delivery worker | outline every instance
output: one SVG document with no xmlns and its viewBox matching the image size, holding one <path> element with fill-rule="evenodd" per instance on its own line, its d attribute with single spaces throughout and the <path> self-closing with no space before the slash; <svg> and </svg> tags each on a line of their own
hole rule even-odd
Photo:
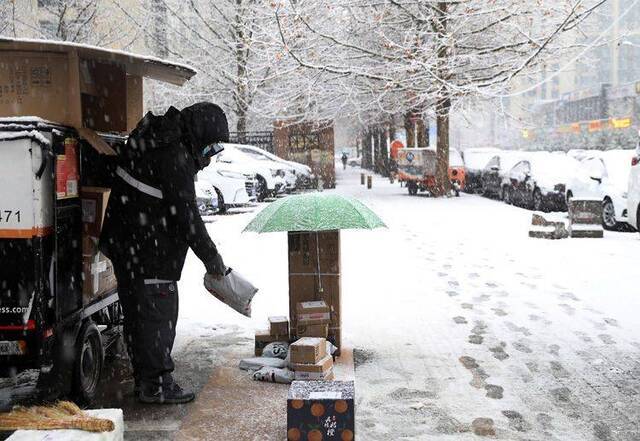
<svg viewBox="0 0 640 441">
<path fill-rule="evenodd" d="M 133 368 L 135 384 L 134 392 L 141 402 L 174 404 L 189 402 L 195 398 L 194 393 L 182 389 L 173 379 L 174 364 L 171 357 L 178 314 L 178 284 L 188 248 L 192 249 L 205 266 L 208 273 L 216 277 L 224 276 L 226 269 L 224 263 L 208 233 L 197 209 L 194 182 L 195 174 L 210 163 L 211 156 L 223 149 L 216 143 L 229 141 L 227 118 L 221 108 L 211 103 L 199 103 L 179 111 L 172 107 L 162 116 L 155 116 L 150 112 L 138 123 L 121 152 L 100 238 L 100 250 L 113 261 L 124 318 L 124 335 Z"/>
</svg>

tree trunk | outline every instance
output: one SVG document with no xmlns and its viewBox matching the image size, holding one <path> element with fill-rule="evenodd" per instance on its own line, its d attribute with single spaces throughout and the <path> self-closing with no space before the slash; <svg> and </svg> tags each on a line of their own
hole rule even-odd
<svg viewBox="0 0 640 441">
<path fill-rule="evenodd" d="M 437 157 L 434 196 L 443 196 L 449 193 L 451 186 L 449 175 L 449 130 L 451 99 L 449 92 L 446 89 L 440 93 L 436 103 L 436 114 L 437 148 L 436 159 Z M 447 18 L 448 8 L 448 2 L 439 2 L 437 5 L 438 15 L 436 29 L 442 42 L 446 41 L 448 22 Z M 448 78 L 447 64 L 449 55 L 447 45 L 442 43 L 437 52 L 438 66 L 437 70 L 440 78 Z"/>
<path fill-rule="evenodd" d="M 437 159 L 436 172 L 436 187 L 434 196 L 442 196 L 449 193 L 451 186 L 449 176 L 449 131 L 450 111 L 451 103 L 450 98 L 447 96 L 438 100 L 436 104 L 437 144 L 437 151 L 436 155 Z"/>
<path fill-rule="evenodd" d="M 415 144 L 415 135 L 414 124 L 411 118 L 412 112 L 410 111 L 404 115 L 404 126 L 406 133 L 406 143 L 405 147 L 409 148 L 413 148 Z"/>
</svg>

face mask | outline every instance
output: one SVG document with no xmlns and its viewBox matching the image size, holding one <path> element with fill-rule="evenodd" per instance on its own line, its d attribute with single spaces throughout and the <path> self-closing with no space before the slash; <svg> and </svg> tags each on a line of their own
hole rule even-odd
<svg viewBox="0 0 640 441">
<path fill-rule="evenodd" d="M 202 151 L 202 156 L 205 158 L 210 158 L 215 155 L 223 151 L 224 150 L 224 146 L 222 144 L 218 143 L 214 143 L 212 144 L 206 145 Z"/>
</svg>

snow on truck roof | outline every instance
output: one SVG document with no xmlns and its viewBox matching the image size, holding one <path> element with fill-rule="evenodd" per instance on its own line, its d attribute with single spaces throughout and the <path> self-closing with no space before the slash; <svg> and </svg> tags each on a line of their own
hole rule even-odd
<svg viewBox="0 0 640 441">
<path fill-rule="evenodd" d="M 154 57 L 135 54 L 117 50 L 70 42 L 32 39 L 16 39 L 2 36 L 0 40 L 0 52 L 19 51 L 26 51 L 60 53 L 67 53 L 76 51 L 80 57 L 88 59 L 123 65 L 127 73 L 170 83 L 177 85 L 182 85 L 196 74 L 196 70 L 189 65 L 164 60 Z"/>
</svg>

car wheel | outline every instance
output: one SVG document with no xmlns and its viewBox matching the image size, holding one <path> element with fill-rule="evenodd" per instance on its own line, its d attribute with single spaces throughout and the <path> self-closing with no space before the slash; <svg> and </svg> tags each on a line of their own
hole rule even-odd
<svg viewBox="0 0 640 441">
<path fill-rule="evenodd" d="M 411 182 L 407 184 L 409 196 L 410 195 L 416 195 L 418 192 L 418 188 L 417 184 Z"/>
<path fill-rule="evenodd" d="M 258 175 L 257 176 L 257 180 L 256 195 L 257 201 L 261 202 L 265 200 L 268 196 L 269 192 L 266 181 L 262 176 Z"/>
<path fill-rule="evenodd" d="M 104 352 L 100 333 L 96 325 L 91 321 L 87 321 L 82 327 L 80 332 L 76 341 L 76 347 L 73 382 L 73 393 L 74 397 L 83 403 L 92 403 L 95 398 L 104 362 Z"/>
<path fill-rule="evenodd" d="M 619 227 L 615 217 L 615 208 L 612 201 L 607 198 L 603 201 L 602 208 L 602 224 L 604 229 L 611 230 L 615 230 Z"/>
<path fill-rule="evenodd" d="M 532 195 L 532 199 L 533 209 L 536 211 L 542 211 L 544 207 L 543 206 L 543 199 L 540 190 L 537 188 L 535 188 Z"/>
<path fill-rule="evenodd" d="M 218 202 L 218 213 L 220 214 L 224 214 L 227 212 L 227 208 L 225 204 L 224 198 L 220 190 L 214 187 L 217 196 Z"/>
</svg>

